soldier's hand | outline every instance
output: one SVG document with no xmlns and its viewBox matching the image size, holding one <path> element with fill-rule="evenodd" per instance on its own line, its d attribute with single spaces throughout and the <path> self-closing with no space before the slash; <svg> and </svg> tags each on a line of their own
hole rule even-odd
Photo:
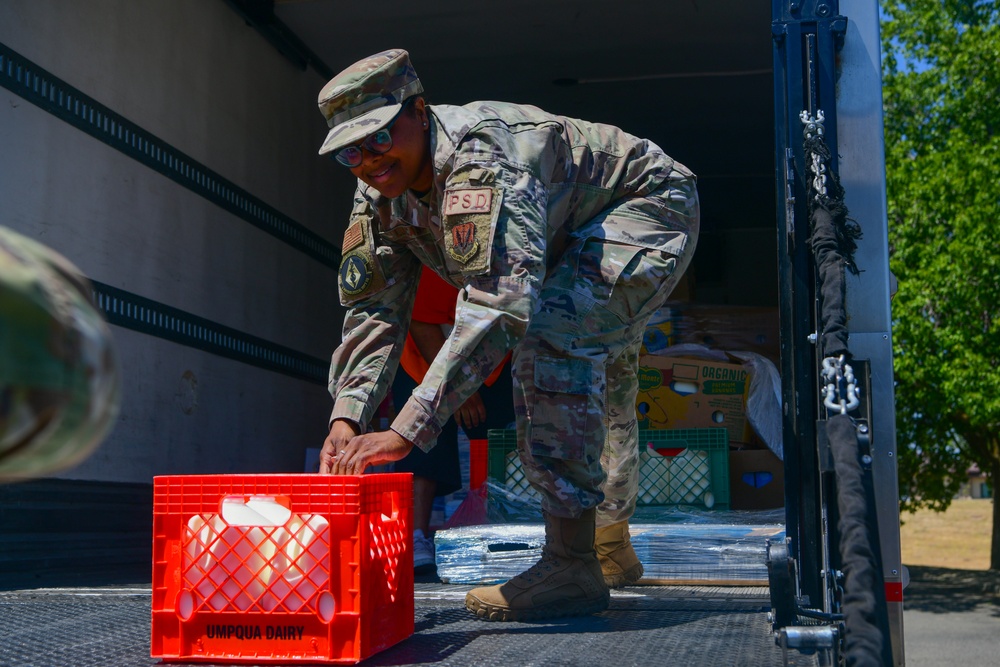
<svg viewBox="0 0 1000 667">
<path fill-rule="evenodd" d="M 319 472 L 325 474 L 331 473 L 333 469 L 333 463 L 338 451 L 346 447 L 348 442 L 359 433 L 357 426 L 350 421 L 339 419 L 333 422 L 329 434 L 323 444 L 319 458 Z"/>
<path fill-rule="evenodd" d="M 454 416 L 457 423 L 464 429 L 469 429 L 477 426 L 486 419 L 486 406 L 477 391 L 456 411 Z"/>
<path fill-rule="evenodd" d="M 363 434 L 352 438 L 346 445 L 337 448 L 336 454 L 332 460 L 331 472 L 334 474 L 351 475 L 361 474 L 369 466 L 392 462 L 403 458 L 413 449 L 413 444 L 394 431 L 388 431 Z"/>
</svg>

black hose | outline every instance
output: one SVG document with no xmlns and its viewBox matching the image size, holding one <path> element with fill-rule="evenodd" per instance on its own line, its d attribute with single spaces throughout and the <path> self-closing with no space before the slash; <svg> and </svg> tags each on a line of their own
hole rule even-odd
<svg viewBox="0 0 1000 667">
<path fill-rule="evenodd" d="M 874 512 L 874 507 L 869 508 L 870 493 L 866 492 L 863 469 L 859 460 L 858 443 L 854 424 L 849 416 L 841 414 L 831 417 L 825 424 L 832 451 L 837 482 L 838 524 L 840 551 L 845 580 L 842 605 L 845 625 L 845 653 L 847 666 L 865 667 L 882 665 L 887 647 L 883 646 L 882 620 L 886 612 L 883 578 L 878 567 L 879 562 L 872 544 L 876 544 L 869 521 Z"/>
<path fill-rule="evenodd" d="M 861 465 L 854 421 L 847 414 L 836 414 L 824 423 L 833 455 L 839 516 L 837 525 L 841 560 L 845 577 L 842 604 L 845 632 L 844 651 L 847 667 L 874 667 L 891 663 L 891 646 L 887 644 L 888 615 L 878 546 L 879 542 L 873 490 L 870 478 Z M 845 268 L 857 275 L 854 254 L 861 231 L 857 224 L 849 219 L 842 188 L 836 173 L 826 168 L 832 156 L 820 132 L 808 137 L 805 143 L 805 155 L 810 161 L 823 166 L 822 177 L 811 180 L 810 197 L 811 246 L 818 273 L 820 304 L 818 349 L 823 359 L 836 358 L 850 359 L 846 307 L 846 283 Z"/>
<path fill-rule="evenodd" d="M 853 258 L 857 246 L 856 241 L 862 237 L 860 227 L 848 217 L 848 211 L 843 201 L 843 190 L 835 173 L 830 170 L 825 173 L 825 194 L 811 188 L 811 205 L 810 210 L 811 232 L 809 242 L 813 252 L 820 283 L 821 309 L 819 320 L 820 339 L 818 343 L 823 357 L 849 357 L 847 320 L 845 307 L 846 289 L 845 268 L 857 275 L 858 270 Z M 824 164 L 828 164 L 830 153 L 821 135 L 805 140 L 806 157 L 817 155 Z"/>
</svg>

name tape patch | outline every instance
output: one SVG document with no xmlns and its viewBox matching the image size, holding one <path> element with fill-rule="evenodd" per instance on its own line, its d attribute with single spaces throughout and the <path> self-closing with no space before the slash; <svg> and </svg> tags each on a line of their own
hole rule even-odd
<svg viewBox="0 0 1000 667">
<path fill-rule="evenodd" d="M 464 189 L 450 190 L 446 191 L 443 214 L 447 216 L 475 213 L 487 213 L 491 211 L 493 192 L 492 188 L 462 188 Z"/>
</svg>

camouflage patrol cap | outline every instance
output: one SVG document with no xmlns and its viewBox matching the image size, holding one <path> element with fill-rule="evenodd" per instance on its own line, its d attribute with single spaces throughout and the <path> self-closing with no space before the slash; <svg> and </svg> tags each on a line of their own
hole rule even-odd
<svg viewBox="0 0 1000 667">
<path fill-rule="evenodd" d="M 32 478 L 60 471 L 79 463 L 97 447 L 110 430 L 118 413 L 121 397 L 120 369 L 110 330 L 91 300 L 92 286 L 67 259 L 51 249 L 0 226 L 0 405 L 0 482 Z"/>
<path fill-rule="evenodd" d="M 402 102 L 412 96 L 423 92 L 423 87 L 409 60 L 408 52 L 401 49 L 392 49 L 370 56 L 348 67 L 328 82 L 321 91 L 318 98 L 319 107 L 331 129 L 318 153 L 324 154 L 354 143 L 382 128 L 399 112 Z"/>
</svg>

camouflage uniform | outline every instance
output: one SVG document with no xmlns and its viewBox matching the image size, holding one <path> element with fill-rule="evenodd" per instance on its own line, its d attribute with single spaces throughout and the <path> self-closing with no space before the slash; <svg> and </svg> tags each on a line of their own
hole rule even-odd
<svg viewBox="0 0 1000 667">
<path fill-rule="evenodd" d="M 112 425 L 120 401 L 120 377 L 109 328 L 91 302 L 91 288 L 70 263 L 51 250 L 5 228 L 0 228 L 0 480 L 5 481 L 35 477 L 64 469 L 78 463 L 96 447 Z"/>
<path fill-rule="evenodd" d="M 549 114 L 532 106 L 477 101 L 464 106 L 428 105 L 435 186 L 422 198 L 411 191 L 390 201 L 360 182 L 344 240 L 340 279 L 341 302 L 350 307 L 344 323 L 343 342 L 332 357 L 329 389 L 335 400 L 331 418 L 347 418 L 366 425 L 391 381 L 405 337 L 421 262 L 460 289 L 453 332 L 391 427 L 423 450 L 429 448 L 448 417 L 472 394 L 511 348 L 519 451 L 525 472 L 543 497 L 543 509 L 552 515 L 571 518 L 599 504 L 598 525 L 627 520 L 636 504 L 638 454 L 635 406 L 638 349 L 646 322 L 667 297 L 693 254 L 698 229 L 699 211 L 694 175 L 651 143 L 612 127 Z"/>
</svg>

